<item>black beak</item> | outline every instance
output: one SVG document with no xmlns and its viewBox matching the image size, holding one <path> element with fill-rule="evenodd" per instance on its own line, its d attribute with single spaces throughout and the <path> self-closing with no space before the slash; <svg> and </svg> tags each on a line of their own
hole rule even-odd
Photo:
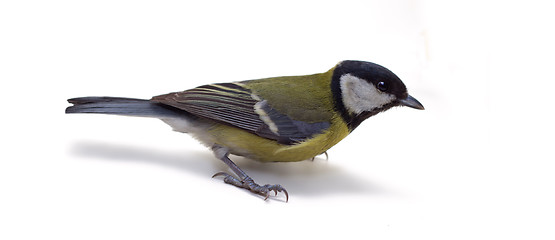
<svg viewBox="0 0 555 240">
<path fill-rule="evenodd" d="M 417 100 L 411 96 L 409 95 L 407 98 L 399 100 L 400 104 L 400 105 L 409 107 L 421 110 L 424 110 L 424 106 Z"/>
</svg>

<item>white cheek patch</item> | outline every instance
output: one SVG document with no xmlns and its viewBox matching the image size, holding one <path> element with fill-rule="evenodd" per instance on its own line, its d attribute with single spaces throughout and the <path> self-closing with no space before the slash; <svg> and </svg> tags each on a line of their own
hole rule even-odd
<svg viewBox="0 0 555 240">
<path fill-rule="evenodd" d="M 340 86 L 344 105 L 347 110 L 348 111 L 353 114 L 359 114 L 365 111 L 371 111 L 381 107 L 391 102 L 395 99 L 395 96 L 391 94 L 381 92 L 376 89 L 374 85 L 364 80 L 349 74 L 345 74 L 340 77 Z"/>
</svg>

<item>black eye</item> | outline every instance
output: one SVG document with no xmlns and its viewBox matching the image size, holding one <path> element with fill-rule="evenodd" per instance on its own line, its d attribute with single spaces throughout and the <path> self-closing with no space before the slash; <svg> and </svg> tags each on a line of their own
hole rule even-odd
<svg viewBox="0 0 555 240">
<path fill-rule="evenodd" d="M 379 91 L 383 92 L 387 91 L 388 87 L 386 83 L 382 81 L 381 81 L 377 83 L 377 87 Z"/>
</svg>

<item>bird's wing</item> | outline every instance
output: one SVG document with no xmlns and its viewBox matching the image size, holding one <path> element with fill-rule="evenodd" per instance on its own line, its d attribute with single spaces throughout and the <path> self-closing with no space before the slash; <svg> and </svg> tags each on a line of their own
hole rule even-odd
<svg viewBox="0 0 555 240">
<path fill-rule="evenodd" d="M 294 120 L 272 108 L 270 104 L 265 100 L 251 93 L 251 91 L 239 83 L 225 83 L 221 84 L 204 85 L 190 90 L 162 95 L 154 97 L 150 100 L 177 108 L 188 112 L 194 115 L 236 127 L 265 138 L 274 140 L 282 144 L 294 144 L 305 140 L 329 128 L 330 124 L 328 121 L 310 123 Z"/>
</svg>

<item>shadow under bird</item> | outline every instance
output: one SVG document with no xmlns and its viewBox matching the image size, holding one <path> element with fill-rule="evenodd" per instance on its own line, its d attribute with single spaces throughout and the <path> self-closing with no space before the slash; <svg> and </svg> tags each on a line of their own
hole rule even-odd
<svg viewBox="0 0 555 240">
<path fill-rule="evenodd" d="M 73 98 L 68 100 L 73 106 L 66 108 L 66 113 L 95 113 L 158 118 L 168 124 L 176 131 L 190 134 L 212 150 L 217 158 L 226 163 L 235 175 L 219 172 L 213 176 L 223 176 L 224 182 L 239 187 L 268 198 L 271 192 L 284 192 L 287 201 L 289 197 L 285 188 L 278 184 L 259 185 L 234 163 L 229 158 L 230 154 L 242 156 L 262 162 L 290 162 L 310 159 L 325 152 L 344 138 L 363 121 L 376 114 L 396 106 L 406 106 L 417 109 L 424 109 L 423 105 L 409 95 L 403 82 L 391 71 L 374 63 L 359 61 L 342 61 L 327 72 L 311 75 L 278 77 L 236 82 L 205 85 L 193 89 L 156 96 L 149 100 L 113 97 L 87 97 Z"/>
</svg>

